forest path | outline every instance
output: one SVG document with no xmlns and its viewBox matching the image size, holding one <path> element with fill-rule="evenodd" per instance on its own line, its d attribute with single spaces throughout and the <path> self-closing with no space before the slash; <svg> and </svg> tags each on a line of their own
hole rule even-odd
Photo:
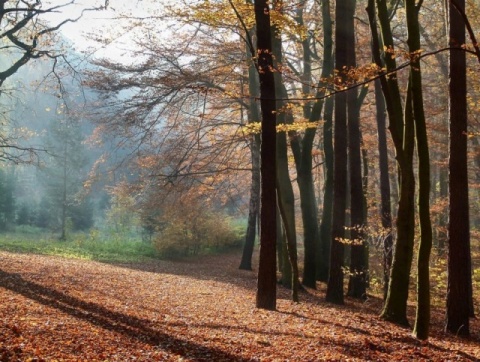
<svg viewBox="0 0 480 362">
<path fill-rule="evenodd" d="M 324 302 L 324 291 L 309 290 L 301 294 L 301 304 L 290 303 L 288 291 L 279 287 L 276 312 L 255 309 L 255 295 L 256 273 L 238 270 L 240 255 L 233 253 L 176 261 L 148 260 L 144 262 L 114 265 L 92 261 L 28 254 L 0 252 L 0 361 L 288 361 L 393 361 L 480 361 L 480 322 L 474 319 L 471 329 L 475 337 L 466 340 L 443 334 L 443 311 L 434 312 L 431 338 L 427 344 L 414 339 L 409 330 L 379 320 L 377 316 L 382 302 L 373 297 L 362 303 L 347 299 L 345 306 L 338 307 Z"/>
</svg>

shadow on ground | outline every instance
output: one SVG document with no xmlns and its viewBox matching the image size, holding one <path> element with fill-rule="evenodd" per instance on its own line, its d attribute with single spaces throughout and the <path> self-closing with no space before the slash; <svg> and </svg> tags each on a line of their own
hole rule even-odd
<svg viewBox="0 0 480 362">
<path fill-rule="evenodd" d="M 177 338 L 153 328 L 148 320 L 144 320 L 121 313 L 111 311 L 100 305 L 90 302 L 86 302 L 71 296 L 66 295 L 55 290 L 24 279 L 18 274 L 5 272 L 0 269 L 0 286 L 49 307 L 55 308 L 74 317 L 81 319 L 107 330 L 114 331 L 128 337 L 160 348 L 168 352 L 199 361 L 254 361 L 233 355 L 219 349 L 211 348 L 185 340 Z"/>
</svg>

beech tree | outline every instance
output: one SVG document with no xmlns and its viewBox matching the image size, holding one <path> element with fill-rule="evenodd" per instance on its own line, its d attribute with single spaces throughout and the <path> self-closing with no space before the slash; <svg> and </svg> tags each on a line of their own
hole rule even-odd
<svg viewBox="0 0 480 362">
<path fill-rule="evenodd" d="M 247 227 L 241 261 L 239 268 L 245 270 L 252 270 L 252 259 L 257 231 L 257 222 L 259 217 L 260 201 L 260 135 L 256 133 L 251 136 L 250 142 L 252 171 L 251 180 L 249 205 Z M 256 49 L 251 49 L 248 43 L 245 45 L 248 70 L 248 91 L 250 96 L 249 103 L 247 110 L 248 124 L 252 124 L 260 120 L 260 111 L 258 103 L 255 99 L 258 98 L 259 85 L 258 74 L 255 66 L 254 55 L 252 52 Z M 255 29 L 248 29 L 246 36 L 251 40 Z"/>
<path fill-rule="evenodd" d="M 347 92 L 340 92 L 335 94 L 334 148 L 334 173 L 332 235 L 330 259 L 330 269 L 326 297 L 327 301 L 338 304 L 343 304 L 344 300 L 343 289 L 343 269 L 344 247 L 343 242 L 345 230 L 345 219 L 347 195 Z M 344 73 L 348 66 L 348 47 L 352 44 L 348 43 L 350 38 L 349 34 L 353 32 L 353 18 L 355 10 L 355 0 L 347 0 L 345 1 L 337 1 L 335 9 L 335 40 L 336 44 L 335 51 L 336 86 L 343 88 L 347 82 L 347 75 Z"/>
<path fill-rule="evenodd" d="M 449 13 L 449 42 L 450 49 L 449 78 L 449 117 L 450 121 L 449 144 L 449 196 L 448 251 L 448 282 L 447 297 L 446 330 L 452 333 L 460 335 L 469 335 L 470 295 L 467 291 L 471 290 L 471 272 L 469 212 L 467 154 L 467 106 L 466 55 L 462 48 L 466 41 L 464 21 L 460 12 L 465 10 L 465 0 L 457 0 L 456 3 L 459 9 L 450 4 Z"/>
<path fill-rule="evenodd" d="M 14 74 L 29 61 L 42 58 L 48 58 L 53 59 L 55 71 L 55 66 L 60 59 L 65 58 L 65 54 L 54 45 L 52 45 L 52 40 L 63 26 L 68 23 L 77 21 L 82 17 L 84 12 L 105 9 L 108 4 L 108 0 L 96 7 L 87 8 L 83 9 L 80 15 L 75 18 L 70 18 L 66 15 L 64 19 L 54 24 L 48 21 L 50 14 L 61 13 L 66 14 L 71 11 L 75 5 L 75 1 L 69 0 L 57 3 L 47 3 L 47 5 L 37 0 L 14 1 L 10 0 L 0 0 L 0 22 L 2 26 L 0 33 L 0 38 L 4 43 L 1 51 L 10 55 L 8 63 L 4 63 L 0 73 L 0 90 L 6 79 Z"/>
<path fill-rule="evenodd" d="M 290 112 L 288 112 L 288 94 L 282 78 L 283 60 L 283 52 L 282 47 L 281 32 L 275 24 L 272 28 L 272 56 L 274 57 L 273 64 L 275 70 L 274 75 L 276 102 L 276 125 L 281 128 L 276 131 L 276 182 L 278 206 L 285 230 L 286 244 L 286 248 L 288 259 L 288 263 L 291 268 L 291 281 L 289 284 L 292 290 L 292 300 L 298 302 L 298 293 L 299 275 L 297 257 L 297 246 L 295 214 L 295 203 L 294 194 L 289 172 L 288 156 L 287 133 L 284 128 L 288 124 L 292 124 L 293 120 Z M 283 13 L 283 1 L 275 0 L 274 7 L 279 13 Z"/>
<path fill-rule="evenodd" d="M 399 177 L 399 191 L 400 197 L 398 206 L 396 227 L 397 235 L 395 251 L 386 301 L 382 314 L 383 318 L 401 324 L 408 325 L 406 313 L 411 265 L 413 256 L 414 228 L 414 207 L 415 181 L 413 167 L 414 135 L 414 128 L 411 104 L 411 92 L 408 90 L 405 113 L 403 109 L 397 75 L 380 77 L 382 89 L 384 95 L 389 121 L 389 129 L 395 148 Z M 397 71 L 396 57 L 392 56 L 396 52 L 390 22 L 390 15 L 385 1 L 374 1 L 370 0 L 367 8 L 372 36 L 373 56 L 376 63 L 380 70 L 385 66 L 387 72 L 393 72 Z M 381 38 L 378 35 L 376 17 L 377 12 Z"/>
<path fill-rule="evenodd" d="M 328 281 L 330 263 L 330 250 L 332 239 L 333 186 L 334 182 L 333 171 L 333 121 L 334 97 L 328 97 L 325 101 L 323 117 L 324 122 L 323 127 L 323 140 L 322 145 L 324 157 L 325 170 L 322 212 L 320 227 L 320 242 L 317 253 L 317 258 L 316 275 L 317 279 L 324 282 Z M 330 79 L 333 75 L 334 62 L 333 59 L 333 23 L 330 12 L 330 0 L 322 0 L 321 9 L 323 24 L 324 42 L 324 53 L 321 79 Z M 320 118 L 322 102 L 318 101 L 312 110 L 312 117 L 316 117 Z M 326 83 L 321 83 L 319 90 L 326 89 Z"/>
<path fill-rule="evenodd" d="M 276 195 L 276 103 L 272 53 L 272 39 L 269 6 L 267 0 L 256 0 L 254 5 L 257 36 L 258 68 L 260 80 L 260 100 L 262 116 L 261 151 L 261 177 L 262 181 L 261 190 L 261 221 L 260 254 L 256 300 L 256 307 L 271 310 L 276 310 L 276 210 L 277 206 Z"/>
<path fill-rule="evenodd" d="M 108 1 L 98 1 L 97 5 L 77 11 L 78 7 L 74 0 L 50 2 L 42 2 L 38 0 L 26 0 L 20 1 L 0 0 L 0 40 L 2 44 L 1 49 L 0 74 L 0 95 L 3 104 L 6 93 L 15 93 L 15 87 L 6 87 L 6 81 L 19 71 L 29 62 L 42 59 L 51 60 L 51 72 L 56 78 L 62 88 L 61 77 L 57 71 L 58 65 L 62 62 L 70 66 L 66 53 L 59 42 L 59 34 L 63 26 L 68 23 L 77 22 L 85 12 L 106 9 Z M 38 160 L 38 154 L 46 150 L 23 146 L 19 140 L 22 136 L 3 132 L 0 138 L 0 159 L 15 163 L 32 163 Z M 71 12 L 80 14 L 76 17 L 69 16 Z M 63 14 L 60 20 L 52 20 L 58 18 L 58 14 Z M 6 122 L 11 122 L 8 116 Z M 57 15 L 54 19 L 51 15 Z"/>
</svg>

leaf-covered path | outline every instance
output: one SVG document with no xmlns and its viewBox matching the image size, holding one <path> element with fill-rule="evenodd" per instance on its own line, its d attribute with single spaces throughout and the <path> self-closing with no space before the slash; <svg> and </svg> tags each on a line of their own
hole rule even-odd
<svg viewBox="0 0 480 362">
<path fill-rule="evenodd" d="M 152 260 L 140 264 L 112 265 L 97 262 L 27 254 L 0 253 L 0 361 L 288 361 L 389 361 L 394 360 L 409 361 L 480 361 L 479 321 L 473 321 L 474 338 L 464 340 L 445 335 L 442 331 L 442 311 L 434 315 L 433 336 L 427 344 L 416 341 L 408 330 L 380 321 L 377 317 L 381 303 L 373 297 L 362 304 L 349 299 L 344 307 L 331 306 L 323 301 L 323 291 L 309 291 L 301 294 L 301 304 L 290 303 L 287 290 L 279 289 L 278 312 L 258 310 L 254 307 L 255 293 L 255 273 L 237 270 L 239 256 L 235 254 L 204 257 L 194 260 L 172 262 Z"/>
</svg>

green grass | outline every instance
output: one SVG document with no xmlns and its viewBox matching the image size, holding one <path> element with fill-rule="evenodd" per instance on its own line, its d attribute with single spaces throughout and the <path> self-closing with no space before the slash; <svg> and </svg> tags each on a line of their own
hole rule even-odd
<svg viewBox="0 0 480 362">
<path fill-rule="evenodd" d="M 14 234 L 4 234 L 0 235 L 0 250 L 18 253 L 30 253 L 59 256 L 70 258 L 93 260 L 105 262 L 140 262 L 148 258 L 158 258 L 159 254 L 151 244 L 137 240 L 120 240 L 120 238 L 104 239 L 92 239 L 90 235 L 82 234 L 72 235 L 68 241 L 61 241 L 51 234 L 41 234 L 33 235 L 29 233 L 16 233 Z"/>
</svg>

